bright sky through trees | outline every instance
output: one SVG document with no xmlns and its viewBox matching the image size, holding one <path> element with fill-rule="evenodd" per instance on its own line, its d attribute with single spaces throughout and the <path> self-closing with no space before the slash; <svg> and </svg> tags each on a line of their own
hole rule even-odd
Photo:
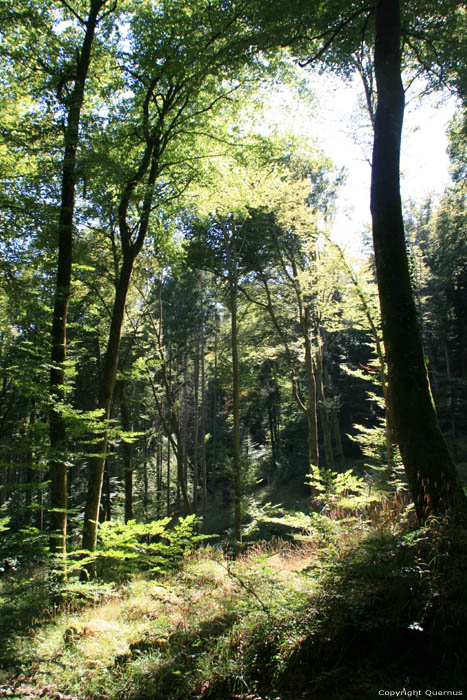
<svg viewBox="0 0 467 700">
<path fill-rule="evenodd" d="M 325 152 L 330 156 L 337 167 L 346 167 L 348 173 L 346 182 L 338 202 L 338 212 L 333 228 L 333 234 L 340 243 L 349 243 L 352 247 L 361 243 L 361 232 L 370 230 L 369 189 L 370 178 L 371 138 L 369 128 L 364 126 L 365 114 L 358 108 L 359 100 L 354 88 L 342 84 L 338 85 L 336 79 L 336 88 L 332 91 L 321 88 L 319 93 L 320 109 L 320 119 L 324 126 L 321 138 Z M 439 96 L 424 96 L 422 101 L 415 98 L 407 100 L 401 156 L 401 186 L 403 201 L 410 199 L 420 202 L 431 194 L 439 195 L 449 180 L 449 159 L 447 153 L 447 126 L 454 113 L 456 103 L 450 99 L 440 104 Z M 325 81 L 329 85 L 329 76 Z"/>
<path fill-rule="evenodd" d="M 287 90 L 276 92 L 271 101 L 271 111 L 266 117 L 279 129 L 292 130 L 316 140 L 317 144 L 332 160 L 337 169 L 345 168 L 347 174 L 346 181 L 338 196 L 336 217 L 332 225 L 332 235 L 338 243 L 350 247 L 356 252 L 361 248 L 362 239 L 361 234 L 370 230 L 369 192 L 370 188 L 370 163 L 372 144 L 370 125 L 363 103 L 363 95 L 356 76 L 352 84 L 345 83 L 336 76 L 315 74 L 310 77 L 310 84 L 316 96 L 316 102 L 311 106 L 304 101 L 297 104 L 296 95 L 291 96 Z M 447 126 L 455 111 L 455 99 L 431 95 L 418 100 L 416 96 L 408 96 L 404 123 L 401 164 L 401 184 L 403 201 L 412 200 L 420 203 L 431 194 L 435 196 L 440 194 L 449 181 L 449 159 L 447 153 Z"/>
</svg>

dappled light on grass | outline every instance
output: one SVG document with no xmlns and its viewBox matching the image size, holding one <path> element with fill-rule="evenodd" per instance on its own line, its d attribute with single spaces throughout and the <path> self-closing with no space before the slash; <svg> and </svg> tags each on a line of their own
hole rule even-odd
<svg viewBox="0 0 467 700">
<path fill-rule="evenodd" d="M 66 689 L 79 695 L 86 686 L 86 700 L 93 698 L 134 697 L 125 688 L 130 676 L 137 687 L 146 687 L 150 677 L 157 676 L 159 680 L 154 687 L 169 687 L 174 680 L 181 684 L 180 676 L 188 658 L 192 684 L 196 687 L 206 673 L 216 673 L 219 662 L 224 667 L 223 674 L 228 674 L 236 656 L 250 637 L 258 616 L 264 619 L 296 605 L 300 608 L 304 600 L 295 600 L 299 590 L 298 577 L 303 577 L 303 590 L 309 586 L 309 577 L 300 573 L 305 563 L 310 561 L 310 546 L 301 547 L 280 541 L 275 548 L 265 544 L 257 544 L 237 562 L 225 559 L 222 553 L 208 548 L 199 550 L 186 559 L 178 573 L 165 577 L 136 579 L 121 587 L 119 595 L 101 603 L 73 613 L 62 612 L 52 623 L 40 629 L 29 642 L 42 662 L 36 680 L 40 682 L 42 673 L 47 673 L 48 683 L 61 690 Z"/>
<path fill-rule="evenodd" d="M 364 518 L 327 519 L 313 541 L 313 531 L 302 531 L 302 539 L 252 543 L 243 555 L 234 561 L 217 548 L 203 547 L 185 556 L 178 568 L 159 576 L 143 574 L 114 589 L 99 602 L 86 601 L 80 608 L 66 603 L 50 619 L 21 637 L 12 638 L 10 654 L 34 691 L 30 698 L 68 696 L 82 700 L 223 700 L 237 698 L 244 700 L 305 700 L 370 698 L 381 684 L 408 677 L 422 688 L 424 682 L 439 688 L 449 673 L 455 683 L 460 675 L 446 661 L 462 648 L 467 611 L 461 595 L 467 585 L 467 559 L 465 555 L 465 533 L 439 521 L 419 530 L 404 532 L 402 526 L 383 527 L 390 514 L 383 511 L 377 528 Z M 434 680 L 423 662 L 444 648 L 439 679 Z M 292 520 L 306 522 L 304 514 L 292 514 Z M 15 682 L 13 670 L 3 684 Z"/>
<path fill-rule="evenodd" d="M 300 572 L 318 558 L 317 546 L 312 542 L 305 542 L 300 545 L 295 544 L 291 541 L 277 539 L 273 544 L 264 542 L 258 543 L 252 546 L 244 557 L 244 561 L 253 566 L 255 565 L 260 566 L 264 564 L 271 567 L 279 572 Z"/>
</svg>

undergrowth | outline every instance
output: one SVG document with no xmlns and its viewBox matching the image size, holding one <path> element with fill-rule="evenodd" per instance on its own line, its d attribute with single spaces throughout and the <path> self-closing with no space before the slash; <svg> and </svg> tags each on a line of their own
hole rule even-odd
<svg viewBox="0 0 467 700">
<path fill-rule="evenodd" d="M 47 597 L 42 597 L 42 613 L 35 616 L 32 608 L 39 595 L 47 596 L 45 578 L 36 570 L 28 575 L 12 574 L 3 578 L 1 592 L 3 601 L 13 593 L 14 602 L 8 602 L 10 618 L 24 621 L 24 631 L 11 625 L 1 643 L 3 667 L 0 694 L 26 698 L 78 698 L 82 700 L 257 700 L 369 699 L 381 697 L 381 691 L 408 688 L 460 691 L 465 690 L 467 601 L 467 542 L 464 530 L 436 520 L 423 529 L 408 530 L 403 518 L 394 519 L 394 512 L 380 511 L 372 521 L 357 517 L 287 515 L 299 539 L 253 544 L 237 562 L 210 545 L 186 554 L 179 568 L 136 575 L 120 585 L 86 584 L 89 595 L 80 597 L 75 590 L 63 595 L 60 608 L 47 608 Z M 266 517 L 284 518 L 277 512 Z"/>
</svg>

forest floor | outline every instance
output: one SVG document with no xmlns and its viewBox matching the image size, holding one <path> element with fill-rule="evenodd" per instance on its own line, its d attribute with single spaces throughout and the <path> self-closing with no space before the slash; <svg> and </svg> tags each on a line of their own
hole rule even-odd
<svg viewBox="0 0 467 700">
<path fill-rule="evenodd" d="M 142 575 L 123 584 L 62 584 L 59 592 L 53 590 L 44 567 L 24 568 L 1 578 L 0 587 L 0 698 L 75 700 L 364 700 L 386 697 L 467 696 L 467 553 L 465 533 L 438 523 L 428 529 L 408 532 L 380 514 L 378 525 L 355 517 L 336 520 L 332 529 L 298 543 L 282 540 L 256 543 L 236 562 L 220 549 L 206 545 L 185 558 L 177 569 L 160 577 Z"/>
</svg>

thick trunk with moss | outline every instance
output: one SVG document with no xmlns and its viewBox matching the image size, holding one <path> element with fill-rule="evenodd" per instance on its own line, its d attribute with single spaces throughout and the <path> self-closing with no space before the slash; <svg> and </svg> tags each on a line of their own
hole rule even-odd
<svg viewBox="0 0 467 700">
<path fill-rule="evenodd" d="M 423 522 L 428 516 L 441 514 L 450 510 L 465 513 L 466 502 L 454 464 L 440 429 L 430 389 L 407 261 L 400 193 L 400 151 L 404 106 L 404 92 L 401 79 L 401 58 L 400 9 L 398 0 L 378 0 L 376 11 L 375 70 L 378 98 L 376 115 L 372 169 L 371 204 L 375 256 L 389 383 L 389 405 L 398 443 L 418 517 Z"/>
</svg>

